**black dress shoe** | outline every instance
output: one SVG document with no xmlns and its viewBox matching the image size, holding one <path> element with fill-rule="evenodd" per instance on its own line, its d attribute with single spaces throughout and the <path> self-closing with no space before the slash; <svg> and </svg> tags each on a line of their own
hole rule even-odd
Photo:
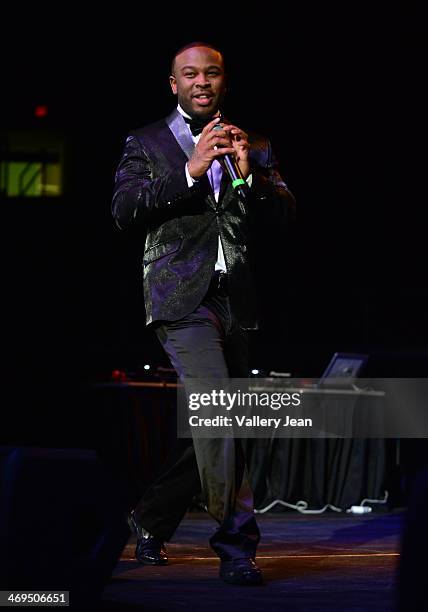
<svg viewBox="0 0 428 612">
<path fill-rule="evenodd" d="M 168 561 L 165 548 L 163 541 L 152 535 L 139 525 L 137 523 L 134 516 L 134 511 L 131 511 L 127 516 L 128 524 L 131 530 L 137 537 L 137 543 L 135 551 L 135 556 L 138 561 L 143 564 L 154 565 L 166 565 Z"/>
<path fill-rule="evenodd" d="M 226 561 L 221 561 L 220 570 L 220 578 L 227 583 L 239 585 L 259 585 L 263 584 L 263 577 L 261 571 L 256 564 L 253 558 L 239 558 Z"/>
</svg>

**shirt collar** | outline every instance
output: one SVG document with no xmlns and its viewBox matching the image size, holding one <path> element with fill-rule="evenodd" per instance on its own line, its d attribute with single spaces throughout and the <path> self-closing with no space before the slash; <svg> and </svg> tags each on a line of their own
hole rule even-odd
<svg viewBox="0 0 428 612">
<path fill-rule="evenodd" d="M 192 117 L 182 109 L 182 108 L 178 103 L 177 108 L 178 112 L 183 116 L 189 118 L 187 119 L 192 119 Z M 218 113 L 218 111 L 216 111 L 216 112 L 213 116 L 213 117 L 217 115 Z"/>
<path fill-rule="evenodd" d="M 190 135 L 194 143 L 198 142 L 198 141 L 200 137 L 200 133 L 198 136 L 194 136 L 191 131 L 190 126 L 186 121 L 186 125 Z M 187 117 L 188 119 L 192 119 L 191 116 L 184 111 L 178 103 L 177 108 L 178 112 L 184 117 Z"/>
<path fill-rule="evenodd" d="M 177 108 L 178 112 L 183 116 L 188 118 L 191 119 L 191 116 L 184 111 L 178 103 Z"/>
<path fill-rule="evenodd" d="M 186 118 L 191 119 L 193 118 L 181 108 L 180 104 L 178 104 L 177 107 L 178 112 L 184 117 L 188 117 Z M 190 129 L 190 125 L 186 122 L 187 127 L 191 136 L 194 141 L 198 141 L 200 137 L 200 133 L 196 136 L 193 135 Z"/>
</svg>

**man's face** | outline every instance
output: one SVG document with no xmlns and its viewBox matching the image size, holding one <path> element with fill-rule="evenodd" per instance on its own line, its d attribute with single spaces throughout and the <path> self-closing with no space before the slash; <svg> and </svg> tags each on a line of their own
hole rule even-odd
<svg viewBox="0 0 428 612">
<path fill-rule="evenodd" d="M 220 53 L 208 47 L 192 47 L 179 54 L 175 59 L 174 74 L 170 78 L 170 83 L 173 93 L 178 96 L 178 101 L 182 109 L 192 117 L 204 119 L 211 117 L 218 109 L 221 104 L 225 91 L 225 77 L 223 59 Z"/>
</svg>

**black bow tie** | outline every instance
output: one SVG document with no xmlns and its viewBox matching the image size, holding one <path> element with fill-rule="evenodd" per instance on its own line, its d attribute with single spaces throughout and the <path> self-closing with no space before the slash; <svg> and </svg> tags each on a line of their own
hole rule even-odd
<svg viewBox="0 0 428 612">
<path fill-rule="evenodd" d="M 196 136 L 200 134 L 204 128 L 212 119 L 210 118 L 204 121 L 205 120 L 199 119 L 194 119 L 187 117 L 183 115 L 183 118 L 187 124 L 188 124 L 193 135 L 194 136 Z"/>
</svg>

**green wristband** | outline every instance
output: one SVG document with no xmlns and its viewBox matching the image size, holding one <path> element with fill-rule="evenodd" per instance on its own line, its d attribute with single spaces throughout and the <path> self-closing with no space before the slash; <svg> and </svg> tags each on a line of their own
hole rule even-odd
<svg viewBox="0 0 428 612">
<path fill-rule="evenodd" d="M 235 188 L 239 185 L 244 185 L 246 184 L 244 180 L 241 178 L 239 178 L 232 181 L 232 185 L 234 189 Z"/>
</svg>

